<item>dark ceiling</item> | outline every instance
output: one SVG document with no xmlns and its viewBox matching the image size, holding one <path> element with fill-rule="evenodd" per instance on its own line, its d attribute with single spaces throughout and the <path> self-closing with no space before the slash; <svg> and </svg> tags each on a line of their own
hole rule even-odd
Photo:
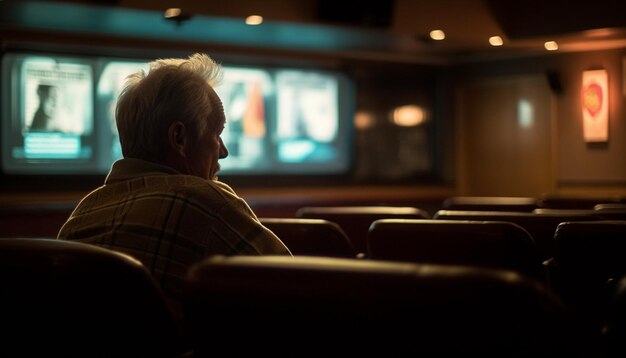
<svg viewBox="0 0 626 358">
<path fill-rule="evenodd" d="M 63 32 L 202 43 L 251 48 L 272 48 L 294 51 L 329 53 L 339 57 L 344 56 L 392 61 L 440 63 L 486 60 L 510 56 L 547 55 L 542 43 L 551 39 L 559 42 L 559 51 L 585 51 L 626 46 L 626 1 L 596 0 L 588 2 L 553 0 L 436 0 L 429 2 L 417 0 L 374 1 L 364 0 L 357 3 L 337 0 L 250 0 L 229 1 L 101 0 L 34 1 L 0 0 L 0 30 L 23 31 Z M 163 18 L 164 9 L 175 5 L 182 8 L 184 16 L 180 21 L 169 21 Z M 255 27 L 245 25 L 242 20 L 249 14 L 264 15 L 265 23 Z M 436 42 L 429 39 L 428 34 L 431 29 L 443 29 L 447 35 L 445 40 Z M 503 36 L 504 45 L 496 48 L 489 45 L 487 39 L 494 35 Z"/>
<path fill-rule="evenodd" d="M 520 39 L 547 36 L 571 34 L 594 29 L 626 27 L 626 1 L 618 0 L 569 1 L 559 0 L 527 0 L 523 1 L 507 0 L 485 0 L 486 5 L 509 39 Z"/>
</svg>

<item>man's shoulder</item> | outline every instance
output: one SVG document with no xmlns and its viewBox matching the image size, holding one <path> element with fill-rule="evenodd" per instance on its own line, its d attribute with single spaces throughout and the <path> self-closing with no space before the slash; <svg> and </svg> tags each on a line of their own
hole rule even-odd
<svg viewBox="0 0 626 358">
<path fill-rule="evenodd" d="M 240 199 L 234 191 L 234 190 L 224 183 L 216 180 L 207 180 L 199 177 L 187 175 L 175 175 L 169 176 L 167 185 L 164 189 L 171 193 L 177 193 L 191 199 L 196 198 L 205 200 L 208 199 L 235 200 Z"/>
<path fill-rule="evenodd" d="M 140 201 L 145 203 L 149 201 L 182 201 L 194 203 L 199 206 L 214 206 L 220 202 L 220 207 L 229 202 L 234 205 L 241 200 L 228 185 L 217 181 L 213 181 L 194 176 L 178 174 L 167 174 L 165 175 L 153 175 L 107 184 L 93 191 L 83 201 L 91 205 L 110 205 L 116 203 L 127 203 L 133 201 Z"/>
</svg>

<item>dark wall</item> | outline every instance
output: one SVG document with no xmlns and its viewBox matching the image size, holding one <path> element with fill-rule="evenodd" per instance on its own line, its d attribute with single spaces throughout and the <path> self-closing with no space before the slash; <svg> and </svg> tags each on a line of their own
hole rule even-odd
<svg viewBox="0 0 626 358">
<path fill-rule="evenodd" d="M 626 48 L 562 53 L 507 60 L 486 62 L 460 66 L 453 70 L 458 76 L 457 81 L 469 81 L 473 79 L 495 79 L 513 75 L 543 75 L 553 91 L 553 140 L 556 147 L 556 187 L 580 186 L 588 187 L 591 192 L 604 189 L 615 190 L 626 186 L 626 161 L 624 157 L 626 150 L 626 110 L 624 106 L 624 60 L 626 56 Z M 607 69 L 609 84 L 609 140 L 605 143 L 586 143 L 583 136 L 583 124 L 580 94 L 583 70 Z"/>
</svg>

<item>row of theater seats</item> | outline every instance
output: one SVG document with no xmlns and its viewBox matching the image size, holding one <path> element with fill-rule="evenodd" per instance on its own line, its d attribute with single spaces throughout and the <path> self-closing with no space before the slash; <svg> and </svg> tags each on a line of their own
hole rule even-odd
<svg viewBox="0 0 626 358">
<path fill-rule="evenodd" d="M 210 356 L 269 353 L 275 355 L 346 353 L 399 355 L 409 353 L 441 354 L 467 352 L 491 356 L 624 356 L 626 312 L 626 251 L 624 245 L 626 222 L 579 212 L 534 212 L 492 210 L 495 217 L 465 216 L 468 212 L 483 216 L 487 211 L 441 210 L 432 215 L 418 208 L 378 207 L 301 208 L 294 218 L 260 218 L 291 248 L 295 258 L 261 257 L 210 257 L 189 271 L 184 326 L 177 326 L 163 301 L 160 290 L 144 267 L 130 257 L 92 246 L 52 240 L 0 239 L 0 262 L 2 281 L 0 296 L 3 321 L 9 332 L 0 355 L 15 349 L 27 356 L 39 353 L 68 356 Z M 547 229 L 533 229 L 532 223 L 546 225 Z M 612 213 L 620 215 L 621 207 L 617 206 Z"/>
<path fill-rule="evenodd" d="M 328 225 L 328 230 L 335 230 L 335 235 L 324 235 L 325 239 L 336 238 L 344 244 L 347 240 L 353 244 L 357 257 L 378 260 L 436 264 L 457 264 L 513 270 L 543 283 L 562 300 L 593 339 L 599 339 L 615 289 L 615 284 L 626 272 L 626 204 L 610 203 L 610 216 L 597 209 L 556 209 L 536 208 L 531 212 L 517 211 L 439 210 L 432 217 L 417 208 L 357 207 L 304 207 L 295 214 L 299 218 L 271 219 L 270 225 L 297 255 L 315 254 L 302 247 L 305 225 Z M 290 235 L 281 225 L 299 227 L 299 235 Z M 344 250 L 335 256 L 354 255 L 354 251 Z M 315 255 L 334 256 L 331 252 L 321 253 Z"/>
<path fill-rule="evenodd" d="M 189 300 L 186 306 L 191 329 L 190 339 L 197 355 L 207 357 L 214 355 L 215 346 L 207 340 L 213 339 L 232 348 L 232 353 L 267 354 L 282 356 L 447 356 L 461 354 L 495 357 L 577 356 L 586 348 L 579 346 L 581 333 L 559 300 L 541 285 L 511 271 L 491 270 L 465 266 L 417 264 L 368 260 L 310 257 L 247 257 L 211 258 L 194 267 L 188 275 Z"/>
<path fill-rule="evenodd" d="M 174 320 L 155 281 L 140 263 L 128 256 L 105 249 L 81 243 L 43 239 L 0 239 L 0 306 L 3 329 L 3 342 L 0 348 L 2 356 L 131 357 L 213 357 L 247 355 L 298 356 L 318 355 L 381 356 L 473 354 L 490 357 L 589 356 L 583 332 L 558 297 L 543 285 L 513 271 L 466 266 L 425 264 L 335 258 L 250 256 L 210 257 L 192 267 L 186 278 L 185 315 L 181 326 Z M 623 353 L 625 296 L 621 285 L 620 295 L 612 307 L 622 315 L 607 325 L 607 340 L 602 345 L 603 357 L 618 356 Z"/>
<path fill-rule="evenodd" d="M 471 210 L 494 211 L 515 211 L 530 212 L 536 209 L 575 209 L 579 210 L 600 209 L 610 209 L 617 204 L 618 209 L 626 204 L 626 197 L 619 196 L 595 197 L 581 197 L 552 195 L 546 194 L 539 197 L 518 197 L 496 196 L 455 196 L 447 198 L 442 202 L 442 209 L 453 210 Z"/>
<path fill-rule="evenodd" d="M 366 255 L 368 249 L 367 244 L 369 227 L 375 220 L 392 218 L 397 219 L 425 219 L 448 220 L 494 221 L 505 221 L 517 224 L 529 232 L 535 242 L 542 261 L 552 258 L 555 250 L 553 236 L 557 226 L 562 222 L 589 221 L 626 220 L 626 204 L 599 205 L 600 209 L 548 209 L 544 208 L 534 209 L 530 212 L 522 211 L 515 211 L 493 210 L 493 205 L 489 206 L 492 210 L 474 210 L 442 209 L 431 215 L 426 211 L 415 207 L 359 206 L 303 207 L 295 212 L 295 217 L 301 219 L 323 219 L 339 225 L 344 232 L 357 254 Z M 295 230 L 279 236 L 288 238 L 297 233 L 298 220 L 292 218 L 286 218 L 282 221 L 278 218 L 264 218 L 265 222 L 273 229 L 280 230 Z M 290 225 L 289 220 L 297 228 L 290 229 L 282 226 Z M 292 245 L 299 245 L 297 241 Z"/>
<path fill-rule="evenodd" d="M 3 337 L 0 353 L 4 356 L 126 357 L 208 357 L 249 354 L 284 356 L 319 354 L 379 355 L 392 356 L 411 354 L 444 355 L 463 353 L 492 357 L 566 356 L 571 357 L 623 357 L 626 334 L 626 279 L 620 279 L 605 323 L 603 340 L 595 346 L 588 346 L 587 334 L 558 296 L 543 284 L 512 271 L 468 266 L 403 263 L 386 261 L 312 257 L 212 257 L 199 262 L 189 271 L 186 282 L 185 318 L 179 326 L 169 311 L 159 288 L 144 266 L 128 256 L 87 244 L 43 239 L 0 239 L 2 289 L 0 297 Z"/>
</svg>

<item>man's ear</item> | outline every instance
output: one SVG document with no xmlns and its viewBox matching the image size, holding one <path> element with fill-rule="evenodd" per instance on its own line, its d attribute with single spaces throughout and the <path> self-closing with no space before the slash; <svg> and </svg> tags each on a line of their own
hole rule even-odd
<svg viewBox="0 0 626 358">
<path fill-rule="evenodd" d="M 186 147 L 188 143 L 187 131 L 185 126 L 181 121 L 176 121 L 169 125 L 168 134 L 168 143 L 171 149 L 181 157 L 186 157 Z"/>
</svg>

